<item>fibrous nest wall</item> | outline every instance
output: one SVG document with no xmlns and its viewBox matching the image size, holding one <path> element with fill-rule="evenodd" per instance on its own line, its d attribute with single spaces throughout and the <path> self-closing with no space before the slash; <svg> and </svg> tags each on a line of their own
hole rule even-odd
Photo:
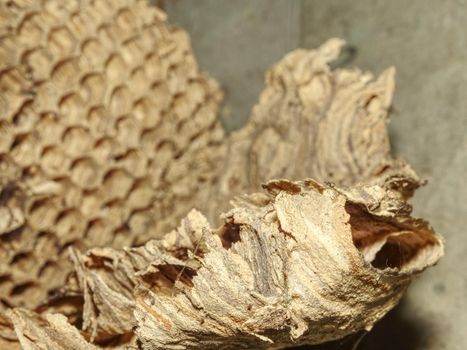
<svg viewBox="0 0 467 350">
<path fill-rule="evenodd" d="M 399 301 L 412 276 L 438 261 L 443 249 L 441 239 L 424 221 L 410 217 L 409 199 L 421 182 L 409 165 L 391 156 L 386 124 L 394 87 L 394 70 L 389 69 L 376 78 L 357 69 L 330 69 L 328 64 L 337 57 L 343 42 L 334 38 L 315 50 L 296 50 L 267 71 L 265 88 L 246 126 L 226 137 L 217 117 L 222 95 L 217 84 L 200 71 L 193 56 L 186 32 L 166 24 L 164 13 L 140 0 L 0 1 L 0 6 L 0 346 L 30 349 L 91 349 L 103 346 L 151 349 L 227 348 L 275 348 L 329 341 L 369 328 Z"/>
</svg>

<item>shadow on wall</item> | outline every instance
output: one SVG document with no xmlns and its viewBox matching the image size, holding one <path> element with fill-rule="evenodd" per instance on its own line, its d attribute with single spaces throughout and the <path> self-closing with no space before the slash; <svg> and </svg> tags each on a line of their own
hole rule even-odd
<svg viewBox="0 0 467 350">
<path fill-rule="evenodd" d="M 407 306 L 403 299 L 398 306 L 390 312 L 379 322 L 374 327 L 370 332 L 365 335 L 361 334 L 353 335 L 341 340 L 320 345 L 297 347 L 289 349 L 300 350 L 392 350 L 420 350 L 424 349 L 426 344 L 423 344 L 423 331 L 426 327 L 420 320 L 407 319 L 407 314 L 404 309 Z"/>
</svg>

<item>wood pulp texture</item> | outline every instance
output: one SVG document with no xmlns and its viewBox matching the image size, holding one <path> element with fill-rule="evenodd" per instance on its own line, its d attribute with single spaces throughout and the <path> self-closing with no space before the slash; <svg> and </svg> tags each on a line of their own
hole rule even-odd
<svg viewBox="0 0 467 350">
<path fill-rule="evenodd" d="M 337 57 L 343 42 L 334 38 L 316 50 L 298 50 L 291 53 L 267 72 L 265 88 L 246 127 L 226 137 L 217 119 L 221 95 L 218 85 L 199 71 L 185 31 L 167 25 L 164 13 L 140 0 L 12 1 L 0 0 L 0 347 L 32 349 L 92 349 L 102 347 L 156 349 L 273 348 L 326 342 L 370 327 L 397 303 L 413 275 L 435 263 L 443 253 L 442 239 L 423 221 L 411 217 L 408 200 L 421 182 L 408 164 L 391 157 L 386 124 L 394 87 L 393 68 L 376 77 L 356 69 L 330 69 L 328 64 Z M 257 193 L 264 183 L 265 192 Z"/>
</svg>

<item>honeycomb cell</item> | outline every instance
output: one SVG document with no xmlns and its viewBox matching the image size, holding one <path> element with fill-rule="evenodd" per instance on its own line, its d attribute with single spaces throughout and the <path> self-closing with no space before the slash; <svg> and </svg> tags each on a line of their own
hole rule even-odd
<svg viewBox="0 0 467 350">
<path fill-rule="evenodd" d="M 101 52 L 105 50 L 102 45 L 97 38 L 91 38 L 84 42 L 81 46 L 81 54 L 80 58 L 81 66 L 82 67 L 91 71 L 97 71 L 101 69 L 105 61 L 106 57 L 99 54 Z"/>
<path fill-rule="evenodd" d="M 49 33 L 48 42 L 49 44 L 49 48 L 52 54 L 56 57 L 60 57 L 72 55 L 74 51 L 77 43 L 76 39 L 67 27 L 59 27 L 52 29 Z"/>
<path fill-rule="evenodd" d="M 116 138 L 122 145 L 125 144 L 131 148 L 137 148 L 139 145 L 141 134 L 141 130 L 140 125 L 137 119 L 130 115 L 128 116 L 124 116 L 118 119 L 116 123 L 117 132 L 116 134 Z"/>
<path fill-rule="evenodd" d="M 85 219 L 79 210 L 71 208 L 72 209 L 67 209 L 59 213 L 56 220 L 55 224 L 56 228 L 56 235 L 61 245 L 78 240 L 82 238 L 84 234 L 84 230 L 86 227 L 86 223 Z"/>
<path fill-rule="evenodd" d="M 11 146 L 10 153 L 14 161 L 20 166 L 25 167 L 32 165 L 38 158 L 40 152 L 38 138 L 37 134 L 33 133 L 26 133 L 24 134 L 17 134 Z"/>
<path fill-rule="evenodd" d="M 138 178 L 145 176 L 147 173 L 147 163 L 148 165 L 147 157 L 140 151 L 136 149 L 129 149 L 125 154 L 120 156 L 116 158 L 116 164 L 120 165 L 123 169 L 132 174 L 133 177 Z"/>
<path fill-rule="evenodd" d="M 59 102 L 59 109 L 62 116 L 62 122 L 66 125 L 71 125 L 82 124 L 84 121 L 85 110 L 83 109 L 84 105 L 84 101 L 78 93 L 73 92 L 73 93 L 68 94 L 61 98 Z"/>
<path fill-rule="evenodd" d="M 34 12 L 25 16 L 22 20 L 18 25 L 17 32 L 17 39 L 19 43 L 23 46 L 27 47 L 31 47 L 35 45 L 40 42 L 42 42 L 46 34 L 46 31 L 43 24 L 41 24 L 41 17 L 39 13 L 34 13 Z"/>
<path fill-rule="evenodd" d="M 127 205 L 131 208 L 138 209 L 142 209 L 150 206 L 153 201 L 154 201 L 155 197 L 155 193 L 150 182 L 146 179 L 142 179 L 135 182 L 126 200 Z"/>
<path fill-rule="evenodd" d="M 133 180 L 131 176 L 123 170 L 119 169 L 112 169 L 104 176 L 103 183 L 103 187 L 102 187 L 106 194 L 107 198 L 112 199 L 122 199 L 126 197 L 133 184 Z"/>
<path fill-rule="evenodd" d="M 52 70 L 54 66 L 54 60 L 53 53 L 49 49 L 42 47 L 37 48 L 25 52 L 22 59 L 22 62 L 28 70 L 32 78 L 36 81 L 42 81 L 48 79 Z"/>
<path fill-rule="evenodd" d="M 92 158 L 88 157 L 84 157 L 76 160 L 72 164 L 70 169 L 71 173 L 71 179 L 75 184 L 84 189 L 92 189 L 97 187 L 101 181 L 100 176 L 101 172 L 98 165 L 94 162 Z"/>
<path fill-rule="evenodd" d="M 64 176 L 68 174 L 68 170 L 70 166 L 71 161 L 62 148 L 63 147 L 53 145 L 45 147 L 41 155 L 42 164 L 42 168 L 45 172 L 51 176 L 55 177 L 60 176 Z"/>
<path fill-rule="evenodd" d="M 87 153 L 91 149 L 92 145 L 92 138 L 90 133 L 87 129 L 83 127 L 76 126 L 74 127 L 69 127 L 64 133 L 62 138 L 63 148 L 67 155 L 71 157 L 78 157 Z"/>
<path fill-rule="evenodd" d="M 156 127 L 159 123 L 162 117 L 161 111 L 159 110 L 158 106 L 155 101 L 153 97 L 144 97 L 134 102 L 133 109 L 133 114 L 136 119 L 141 123 L 142 127 L 146 129 L 150 129 Z"/>
<path fill-rule="evenodd" d="M 53 226 L 57 217 L 59 213 L 60 207 L 58 199 L 56 198 L 49 198 L 39 199 L 33 202 L 31 206 L 28 211 L 29 212 L 28 219 L 28 224 L 33 230 L 40 231 L 46 230 L 48 228 Z"/>
</svg>

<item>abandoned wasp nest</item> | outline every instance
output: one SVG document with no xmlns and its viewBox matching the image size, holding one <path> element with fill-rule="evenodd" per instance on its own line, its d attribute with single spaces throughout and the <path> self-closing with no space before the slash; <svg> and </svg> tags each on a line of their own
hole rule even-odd
<svg viewBox="0 0 467 350">
<path fill-rule="evenodd" d="M 218 85 L 199 70 L 186 33 L 165 23 L 165 14 L 141 0 L 14 0 L 0 0 L 0 347 L 32 349 L 194 349 L 271 349 L 336 340 L 372 326 L 399 301 L 413 276 L 436 263 L 443 253 L 443 242 L 425 221 L 411 217 L 408 201 L 421 182 L 409 165 L 392 157 L 386 125 L 394 87 L 393 68 L 376 77 L 356 69 L 330 69 L 329 63 L 336 59 L 344 42 L 333 38 L 316 50 L 295 50 L 268 71 L 265 88 L 246 126 L 226 136 L 217 118 L 222 95 Z"/>
</svg>

